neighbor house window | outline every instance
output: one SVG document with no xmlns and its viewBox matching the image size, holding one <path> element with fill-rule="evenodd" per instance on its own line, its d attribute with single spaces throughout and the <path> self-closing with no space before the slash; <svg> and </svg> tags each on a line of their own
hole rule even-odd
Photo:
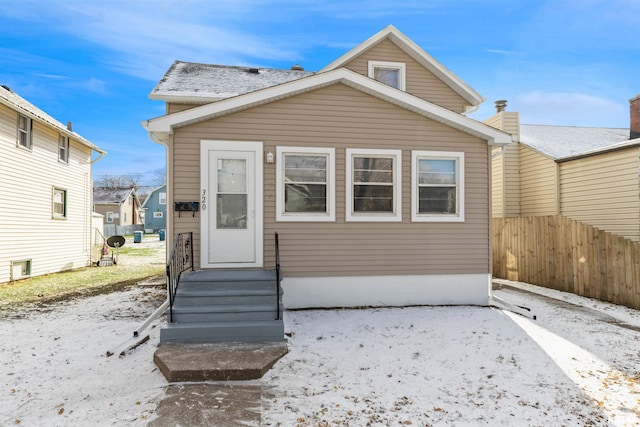
<svg viewBox="0 0 640 427">
<path fill-rule="evenodd" d="M 406 90 L 406 65 L 403 63 L 379 61 L 369 61 L 368 66 L 368 76 L 378 81 L 386 84 L 400 90 Z"/>
<path fill-rule="evenodd" d="M 159 204 L 162 205 L 166 205 L 166 192 L 160 192 L 159 195 Z"/>
<path fill-rule="evenodd" d="M 68 137 L 61 135 L 59 135 L 59 144 L 58 149 L 59 157 L 59 161 L 63 162 L 68 163 L 69 159 L 69 141 Z"/>
<path fill-rule="evenodd" d="M 464 221 L 464 153 L 458 152 L 413 151 L 412 156 L 412 221 Z"/>
<path fill-rule="evenodd" d="M 277 147 L 277 173 L 276 206 L 277 212 L 276 219 L 280 221 L 335 221 L 335 205 L 334 201 L 335 187 L 334 175 L 335 165 L 335 148 L 281 147 Z"/>
<path fill-rule="evenodd" d="M 32 123 L 32 119 L 23 115 L 19 115 L 18 124 L 18 145 L 28 149 L 32 149 L 33 132 Z"/>
<path fill-rule="evenodd" d="M 109 223 L 113 223 L 114 215 L 114 213 L 110 211 L 108 211 L 105 216 L 106 218 L 106 222 Z"/>
<path fill-rule="evenodd" d="M 346 149 L 346 221 L 401 221 L 401 150 L 380 150 Z"/>
<path fill-rule="evenodd" d="M 67 215 L 67 191 L 63 189 L 57 188 L 53 188 L 53 218 L 65 218 Z"/>
<path fill-rule="evenodd" d="M 163 218 L 163 212 L 154 212 L 153 215 L 154 218 Z"/>
</svg>

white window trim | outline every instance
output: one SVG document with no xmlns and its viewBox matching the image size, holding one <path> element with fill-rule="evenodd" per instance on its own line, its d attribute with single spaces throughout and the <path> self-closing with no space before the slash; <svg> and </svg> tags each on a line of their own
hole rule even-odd
<svg viewBox="0 0 640 427">
<path fill-rule="evenodd" d="M 70 141 L 68 137 L 64 135 L 60 134 L 59 136 L 58 147 L 58 157 L 59 162 L 68 164 L 69 162 L 70 152 Z M 64 155 L 64 159 L 61 155 L 61 148 L 63 149 Z"/>
<path fill-rule="evenodd" d="M 335 148 L 313 147 L 298 147 L 278 146 L 276 149 L 276 221 L 307 222 L 335 222 Z M 329 160 L 327 174 L 328 178 L 327 187 L 327 213 L 284 213 L 284 156 L 287 154 L 313 154 L 328 155 Z"/>
<path fill-rule="evenodd" d="M 20 148 L 32 151 L 33 147 L 33 120 L 32 118 L 22 114 L 19 114 L 18 119 L 18 135 L 17 144 Z M 26 129 L 22 129 L 20 126 L 20 118 L 25 118 L 26 122 Z M 26 135 L 26 145 L 20 144 L 20 135 L 22 134 Z"/>
<path fill-rule="evenodd" d="M 106 223 L 113 223 L 114 221 L 114 213 L 111 211 L 107 211 L 105 215 L 105 219 Z"/>
<path fill-rule="evenodd" d="M 66 219 L 68 214 L 68 204 L 67 199 L 68 193 L 66 189 L 58 187 L 53 187 L 52 192 L 52 219 Z M 62 205 L 63 213 L 59 213 L 55 212 L 55 196 L 57 192 L 61 193 L 63 197 Z"/>
<path fill-rule="evenodd" d="M 464 207 L 465 207 L 464 172 L 464 152 L 427 151 L 412 151 L 412 222 L 464 222 L 465 218 Z M 418 190 L 418 160 L 423 158 L 433 159 L 456 160 L 457 174 L 456 173 L 457 195 L 457 214 L 418 214 L 419 199 Z"/>
<path fill-rule="evenodd" d="M 166 192 L 159 192 L 159 205 L 166 205 Z"/>
<path fill-rule="evenodd" d="M 360 221 L 365 222 L 402 222 L 401 202 L 402 186 L 401 178 L 402 160 L 402 150 L 390 150 L 382 149 L 378 150 L 368 149 L 346 149 L 346 174 L 345 183 L 346 215 L 345 220 L 355 222 Z M 361 156 L 385 158 L 393 157 L 393 189 L 394 205 L 392 213 L 373 212 L 369 213 L 354 213 L 353 200 L 353 156 Z"/>
<path fill-rule="evenodd" d="M 368 61 L 368 77 L 369 77 L 375 80 L 374 74 L 375 68 L 394 68 L 399 70 L 399 90 L 406 91 L 406 64 L 399 62 L 377 61 Z"/>
</svg>

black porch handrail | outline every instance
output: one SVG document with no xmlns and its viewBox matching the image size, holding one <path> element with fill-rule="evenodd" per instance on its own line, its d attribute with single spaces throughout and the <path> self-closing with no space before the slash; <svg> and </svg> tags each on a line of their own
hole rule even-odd
<svg viewBox="0 0 640 427">
<path fill-rule="evenodd" d="M 180 233 L 176 236 L 172 250 L 166 266 L 167 284 L 167 288 L 169 303 L 169 322 L 173 324 L 173 306 L 181 274 L 185 271 L 189 270 L 194 271 L 193 258 L 193 232 Z"/>
<path fill-rule="evenodd" d="M 280 284 L 281 276 L 280 265 L 279 242 L 279 237 L 277 232 L 275 232 L 275 257 L 276 287 L 277 305 L 276 320 L 281 320 L 280 309 Z"/>
</svg>

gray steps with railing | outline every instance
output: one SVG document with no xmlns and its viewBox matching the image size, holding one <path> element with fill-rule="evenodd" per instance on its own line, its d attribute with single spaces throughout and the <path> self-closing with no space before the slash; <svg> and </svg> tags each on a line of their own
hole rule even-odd
<svg viewBox="0 0 640 427">
<path fill-rule="evenodd" d="M 277 302 L 278 293 L 276 286 L 276 272 L 271 270 L 200 270 L 182 274 L 173 306 L 173 323 L 169 323 L 161 330 L 160 343 L 263 342 L 284 341 L 284 325 L 282 319 L 282 305 Z M 278 316 L 278 306 L 281 312 Z"/>
</svg>

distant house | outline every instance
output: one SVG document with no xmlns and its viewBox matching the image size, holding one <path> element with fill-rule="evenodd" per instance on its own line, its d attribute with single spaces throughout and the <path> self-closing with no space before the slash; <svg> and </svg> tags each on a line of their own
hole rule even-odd
<svg viewBox="0 0 640 427">
<path fill-rule="evenodd" d="M 511 136 L 464 115 L 484 99 L 473 89 L 391 25 L 315 73 L 305 71 L 297 65 L 288 70 L 175 62 L 149 96 L 166 102 L 167 114 L 143 123 L 151 138 L 168 148 L 168 202 L 200 203 L 197 213 L 168 211 L 169 241 L 179 232 L 194 232 L 196 266 L 201 270 L 275 268 L 274 231 L 279 232 L 286 307 L 434 304 L 488 304 L 491 270 L 489 166 L 492 148 L 511 142 Z"/>
<path fill-rule="evenodd" d="M 536 125 L 520 125 L 518 113 L 504 111 L 504 105 L 500 102 L 497 114 L 484 122 L 515 135 L 516 142 L 494 150 L 492 158 L 493 217 L 542 216 L 560 214 L 595 227 L 638 242 L 640 238 L 640 95 L 630 100 L 630 128 L 606 128 Z"/>
<path fill-rule="evenodd" d="M 27 277 L 63 271 L 91 265 L 92 225 L 92 163 L 106 153 L 72 130 L 70 123 L 66 126 L 56 120 L 3 85 L 0 89 L 0 158 L 2 162 L 0 169 L 0 192 L 2 196 L 0 207 L 0 284 Z"/>
<path fill-rule="evenodd" d="M 144 211 L 137 196 L 135 187 L 127 188 L 93 187 L 93 198 L 94 212 L 104 215 L 105 235 L 122 234 L 129 234 L 136 229 L 142 230 L 144 226 Z"/>
<path fill-rule="evenodd" d="M 145 231 L 148 232 L 157 232 L 162 229 L 166 229 L 167 199 L 167 194 L 166 185 L 163 185 L 154 189 L 147 195 L 142 207 L 145 211 L 144 217 Z"/>
</svg>

